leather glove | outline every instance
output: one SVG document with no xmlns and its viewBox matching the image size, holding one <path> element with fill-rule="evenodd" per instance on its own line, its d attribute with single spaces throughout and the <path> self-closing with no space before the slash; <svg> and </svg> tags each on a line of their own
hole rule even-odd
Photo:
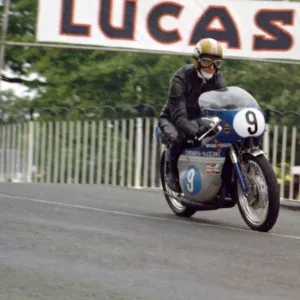
<svg viewBox="0 0 300 300">
<path fill-rule="evenodd" d="M 196 134 L 196 137 L 194 138 L 198 139 L 199 138 L 210 129 L 211 129 L 211 125 L 209 124 L 205 124 L 207 125 L 200 126 Z"/>
</svg>

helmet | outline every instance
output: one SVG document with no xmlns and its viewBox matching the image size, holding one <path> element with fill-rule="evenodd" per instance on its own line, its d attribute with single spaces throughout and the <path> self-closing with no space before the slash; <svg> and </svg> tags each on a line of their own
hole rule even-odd
<svg viewBox="0 0 300 300">
<path fill-rule="evenodd" d="M 219 68 L 221 64 L 221 61 L 223 57 L 223 50 L 221 45 L 217 40 L 210 38 L 204 38 L 199 41 L 196 45 L 194 49 L 193 55 L 194 61 L 194 65 L 197 70 L 200 70 L 201 67 L 208 67 L 211 63 L 215 63 L 216 68 Z"/>
</svg>

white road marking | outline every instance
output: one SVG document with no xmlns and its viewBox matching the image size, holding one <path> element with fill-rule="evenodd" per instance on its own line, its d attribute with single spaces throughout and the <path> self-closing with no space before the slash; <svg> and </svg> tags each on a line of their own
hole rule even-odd
<svg viewBox="0 0 300 300">
<path fill-rule="evenodd" d="M 140 218 L 157 220 L 171 222 L 179 223 L 192 224 L 200 226 L 218 228 L 222 229 L 226 229 L 234 231 L 239 231 L 262 235 L 282 237 L 291 239 L 300 240 L 300 236 L 287 235 L 269 232 L 267 233 L 263 233 L 251 230 L 252 229 L 245 229 L 227 226 L 218 225 L 203 223 L 197 223 L 190 221 L 186 221 L 182 219 L 179 220 L 166 218 L 162 217 L 158 217 L 141 214 L 132 213 L 113 210 L 99 208 L 81 205 L 71 204 L 65 203 L 46 200 L 32 198 L 19 196 L 14 196 L 10 195 L 0 194 L 0 197 L 13 199 L 18 200 L 23 200 L 32 202 L 41 203 L 60 206 L 95 211 L 113 214 Z"/>
</svg>

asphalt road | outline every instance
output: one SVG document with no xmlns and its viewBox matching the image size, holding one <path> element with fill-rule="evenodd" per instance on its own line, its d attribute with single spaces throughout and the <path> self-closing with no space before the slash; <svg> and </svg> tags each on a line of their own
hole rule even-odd
<svg viewBox="0 0 300 300">
<path fill-rule="evenodd" d="M 172 214 L 161 194 L 157 192 L 84 185 L 70 185 L 22 184 L 0 183 L 0 299 L 10 300 L 45 299 L 81 299 L 126 299 L 130 300 L 139 299 L 173 299 L 233 300 L 290 299 L 300 299 L 300 212 L 285 210 L 281 210 L 278 222 L 270 233 L 259 233 L 249 230 L 236 208 L 211 212 L 198 212 L 192 219 L 181 219 Z"/>
</svg>

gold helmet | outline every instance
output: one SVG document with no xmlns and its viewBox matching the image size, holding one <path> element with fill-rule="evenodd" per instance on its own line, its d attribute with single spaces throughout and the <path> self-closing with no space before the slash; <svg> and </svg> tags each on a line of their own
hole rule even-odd
<svg viewBox="0 0 300 300">
<path fill-rule="evenodd" d="M 204 38 L 199 41 L 196 45 L 194 49 L 193 55 L 194 61 L 194 65 L 197 70 L 199 70 L 201 66 L 204 67 L 208 67 L 211 63 L 215 63 L 216 69 L 220 67 L 223 56 L 223 50 L 221 45 L 217 40 L 210 38 Z"/>
</svg>

